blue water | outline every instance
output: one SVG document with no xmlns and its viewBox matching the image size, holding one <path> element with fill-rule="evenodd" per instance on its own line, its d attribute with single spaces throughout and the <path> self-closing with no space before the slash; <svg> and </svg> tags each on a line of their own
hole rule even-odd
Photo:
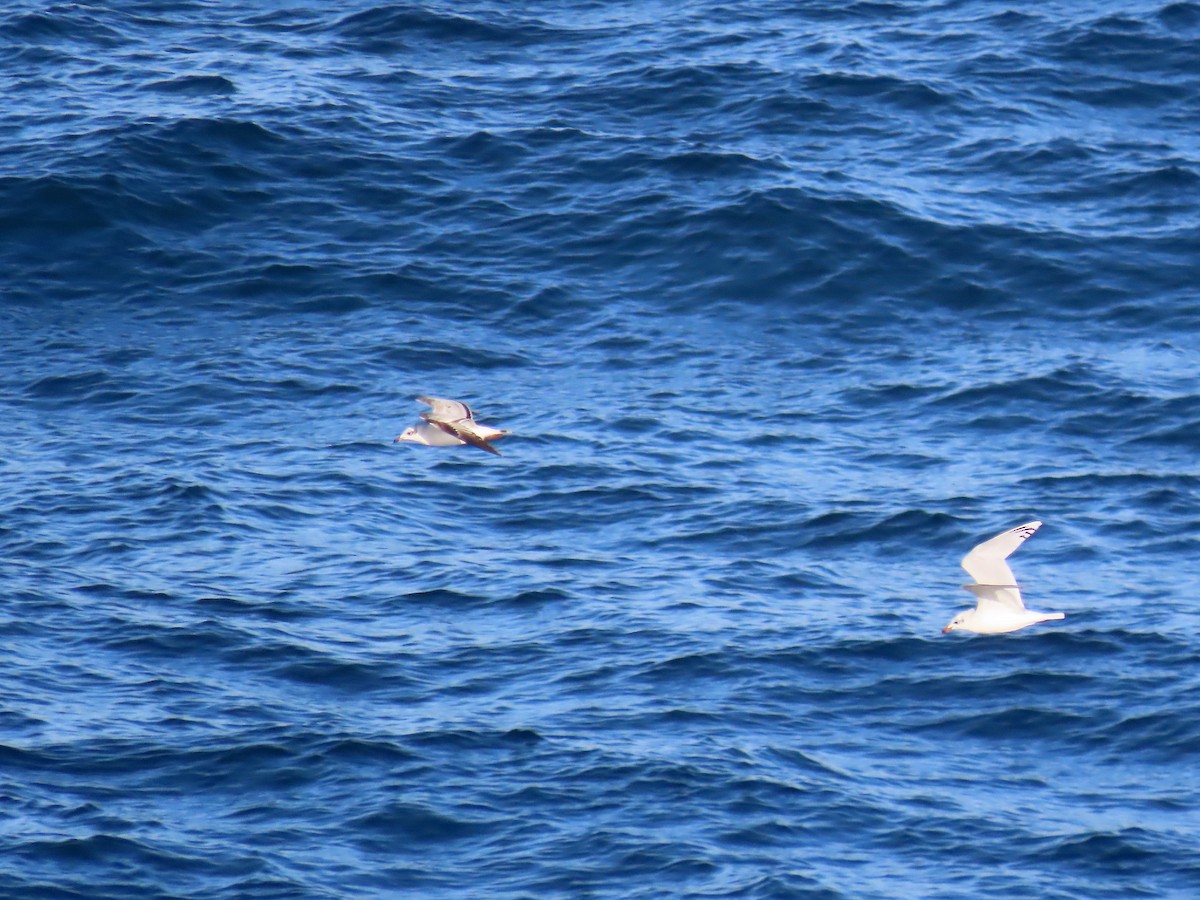
<svg viewBox="0 0 1200 900">
<path fill-rule="evenodd" d="M 97 4 L 12 2 L 0 15 L 0 895 L 7 897 L 1200 897 L 1200 3 L 1152 2 L 456 3 L 150 0 Z M 1032 608 L 1066 611 L 1066 620 L 999 637 L 942 636 L 940 627 L 971 602 L 958 561 L 976 541 L 1036 517 L 1047 523 L 1012 560 Z M 485 423 L 514 430 L 493 455 L 390 442 L 416 418 L 419 393 L 465 399 Z"/>
</svg>

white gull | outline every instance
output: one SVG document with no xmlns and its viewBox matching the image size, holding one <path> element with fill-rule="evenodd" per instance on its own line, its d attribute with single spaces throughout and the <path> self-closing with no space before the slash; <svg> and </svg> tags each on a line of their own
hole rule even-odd
<svg viewBox="0 0 1200 900">
<path fill-rule="evenodd" d="M 958 613 L 943 629 L 943 633 L 960 630 L 983 634 L 994 634 L 1011 632 L 1040 622 L 1063 619 L 1066 615 L 1060 612 L 1050 613 L 1026 609 L 1014 576 L 1005 560 L 1042 525 L 1041 521 L 1034 521 L 1006 531 L 974 547 L 963 559 L 961 565 L 974 578 L 975 583 L 963 586 L 977 597 L 976 608 Z"/>
<path fill-rule="evenodd" d="M 436 447 L 471 445 L 495 455 L 501 455 L 490 443 L 495 440 L 508 435 L 509 431 L 492 428 L 477 422 L 469 405 L 456 400 L 420 396 L 415 399 L 431 406 L 430 412 L 421 414 L 420 418 L 424 420 L 423 424 L 408 428 L 395 438 L 394 442 L 410 442 Z"/>
</svg>

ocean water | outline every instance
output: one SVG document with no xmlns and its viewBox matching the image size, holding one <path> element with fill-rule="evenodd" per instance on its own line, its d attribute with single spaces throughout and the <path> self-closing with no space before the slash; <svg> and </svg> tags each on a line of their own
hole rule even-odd
<svg viewBox="0 0 1200 900">
<path fill-rule="evenodd" d="M 12 1 L 0 18 L 0 858 L 0 896 L 17 898 L 668 897 L 1200 897 L 1200 3 L 935 2 L 429 3 L 143 0 L 108 4 Z M 1064 611 L 1067 619 L 995 638 L 940 633 L 971 601 L 958 560 L 978 540 L 1036 517 L 1046 524 L 1011 560 L 1032 608 Z M 497 456 L 391 442 L 419 413 L 418 393 L 465 399 L 486 423 L 514 430 Z"/>
</svg>

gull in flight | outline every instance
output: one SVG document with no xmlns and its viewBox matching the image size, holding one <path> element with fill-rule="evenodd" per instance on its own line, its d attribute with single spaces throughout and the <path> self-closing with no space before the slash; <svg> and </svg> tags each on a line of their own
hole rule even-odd
<svg viewBox="0 0 1200 900">
<path fill-rule="evenodd" d="M 1025 608 L 1015 577 L 1005 560 L 1042 525 L 1041 521 L 1034 521 L 1006 531 L 974 547 L 963 559 L 961 565 L 976 582 L 963 586 L 977 597 L 977 607 L 959 613 L 943 629 L 943 633 L 960 630 L 983 634 L 1007 633 L 1044 621 L 1064 619 L 1065 615 L 1060 612 L 1051 613 L 1029 610 Z"/>
<path fill-rule="evenodd" d="M 431 406 L 430 412 L 420 414 L 423 424 L 408 428 L 394 439 L 394 443 L 401 442 L 410 442 L 437 447 L 471 445 L 495 455 L 501 455 L 490 443 L 495 440 L 508 435 L 509 431 L 496 429 L 479 423 L 475 420 L 473 412 L 467 404 L 454 400 L 421 396 L 416 399 Z"/>
</svg>

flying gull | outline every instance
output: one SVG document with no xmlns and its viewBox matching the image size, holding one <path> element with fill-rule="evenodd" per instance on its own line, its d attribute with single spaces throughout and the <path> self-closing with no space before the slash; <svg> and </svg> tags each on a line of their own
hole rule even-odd
<svg viewBox="0 0 1200 900">
<path fill-rule="evenodd" d="M 424 423 L 407 429 L 395 438 L 394 442 L 411 442 L 436 447 L 471 445 L 495 455 L 501 455 L 490 443 L 495 440 L 508 435 L 509 431 L 496 429 L 479 423 L 475 420 L 473 412 L 468 405 L 456 400 L 420 396 L 415 399 L 431 406 L 431 411 L 419 415 Z"/>
<path fill-rule="evenodd" d="M 1019 588 L 1006 560 L 1017 548 L 1041 526 L 1041 521 L 1034 521 L 1006 531 L 974 547 L 963 559 L 961 565 L 976 581 L 963 587 L 977 597 L 977 607 L 959 613 L 943 629 L 943 634 L 957 629 L 981 634 L 994 634 L 1011 632 L 1040 622 L 1063 619 L 1065 615 L 1060 612 L 1051 613 L 1029 610 L 1024 606 Z"/>
</svg>

